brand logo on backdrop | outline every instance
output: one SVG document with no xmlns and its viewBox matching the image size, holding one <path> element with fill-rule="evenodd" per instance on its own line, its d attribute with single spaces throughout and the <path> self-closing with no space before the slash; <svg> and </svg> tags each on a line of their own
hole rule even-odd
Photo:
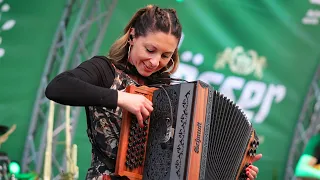
<svg viewBox="0 0 320 180">
<path fill-rule="evenodd" d="M 266 58 L 263 56 L 258 56 L 258 55 L 257 51 L 251 50 L 245 52 L 243 47 L 239 46 L 238 46 L 233 49 L 228 47 L 223 52 L 218 54 L 217 60 L 215 64 L 214 65 L 214 69 L 217 70 L 226 68 L 226 65 L 228 65 L 231 71 L 236 74 L 241 75 L 248 75 L 253 74 L 256 78 L 261 79 L 263 78 L 263 70 L 266 66 Z"/>
<path fill-rule="evenodd" d="M 2 43 L 3 45 L 2 36 L 2 32 L 11 30 L 15 25 L 16 21 L 12 19 L 7 19 L 7 20 L 3 18 L 5 14 L 5 13 L 9 12 L 10 8 L 10 5 L 2 0 L 0 0 L 0 7 L 1 5 L 0 14 L 0 27 L 1 25 L 0 33 L 0 58 L 2 58 L 5 54 L 5 49 L 1 47 Z"/>
<path fill-rule="evenodd" d="M 212 60 L 209 59 L 205 62 L 205 56 L 201 53 L 197 52 L 195 53 L 190 50 L 179 51 L 180 53 L 180 64 L 178 69 L 173 76 L 175 77 L 184 79 L 188 81 L 200 80 L 211 85 L 237 104 L 246 114 L 250 121 L 258 124 L 264 122 L 270 113 L 271 107 L 280 102 L 286 97 L 286 88 L 283 84 L 268 83 L 264 81 L 265 77 L 265 72 L 267 68 L 267 58 L 254 50 L 245 50 L 241 45 L 234 48 L 228 48 L 217 54 L 216 59 Z M 233 73 L 221 73 L 217 71 L 228 68 Z M 253 80 L 249 80 L 244 77 L 252 75 L 257 79 Z M 202 69 L 207 69 L 204 71 L 199 69 L 200 65 Z M 187 38 L 183 35 L 183 41 Z M 179 47 L 181 46 L 182 42 L 181 40 Z"/>
<path fill-rule="evenodd" d="M 302 19 L 302 24 L 309 25 L 319 25 L 320 13 L 320 8 L 314 8 L 317 7 L 312 5 L 320 5 L 320 0 L 311 0 L 309 1 L 312 6 L 310 6 L 310 10 L 309 8 Z"/>
</svg>

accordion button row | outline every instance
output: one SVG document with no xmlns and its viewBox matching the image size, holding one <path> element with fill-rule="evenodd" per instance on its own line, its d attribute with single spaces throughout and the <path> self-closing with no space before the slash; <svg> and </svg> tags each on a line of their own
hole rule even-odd
<svg viewBox="0 0 320 180">
<path fill-rule="evenodd" d="M 148 124 L 148 120 L 144 120 L 143 122 L 144 126 L 140 127 L 135 116 L 131 115 L 131 122 L 129 135 L 127 151 L 126 160 L 126 166 L 130 169 L 134 169 L 140 167 L 138 166 L 142 166 L 145 152 L 147 137 Z"/>
<path fill-rule="evenodd" d="M 259 145 L 259 141 L 257 140 L 253 140 L 250 144 L 251 147 L 248 152 L 248 155 L 252 157 L 256 155 L 256 149 L 257 149 Z"/>
</svg>

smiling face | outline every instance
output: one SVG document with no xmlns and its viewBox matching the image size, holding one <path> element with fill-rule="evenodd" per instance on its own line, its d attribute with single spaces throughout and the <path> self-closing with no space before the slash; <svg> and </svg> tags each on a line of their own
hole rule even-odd
<svg viewBox="0 0 320 180">
<path fill-rule="evenodd" d="M 141 36 L 133 38 L 134 39 L 130 41 L 131 49 L 129 56 L 129 62 L 135 66 L 140 75 L 147 77 L 165 67 L 169 63 L 172 56 L 178 45 L 178 39 L 174 36 L 172 34 L 160 32 L 150 32 L 145 36 Z M 131 33 L 134 34 L 134 31 Z"/>
</svg>

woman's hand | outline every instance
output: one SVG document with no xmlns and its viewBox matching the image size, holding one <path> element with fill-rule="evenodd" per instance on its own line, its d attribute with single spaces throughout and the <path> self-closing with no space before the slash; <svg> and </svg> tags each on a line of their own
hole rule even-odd
<svg viewBox="0 0 320 180">
<path fill-rule="evenodd" d="M 124 109 L 125 109 L 133 114 L 137 117 L 138 122 L 141 127 L 143 127 L 143 120 L 147 119 L 150 115 L 153 110 L 152 103 L 152 102 L 145 97 L 145 96 L 137 94 L 133 94 L 124 92 L 118 91 L 118 106 Z"/>
<path fill-rule="evenodd" d="M 248 177 L 247 180 L 255 180 L 257 177 L 257 175 L 259 171 L 258 167 L 254 166 L 255 165 L 251 165 L 247 168 L 246 169 L 246 173 Z M 262 154 L 259 154 L 255 156 L 252 162 L 252 163 L 261 159 L 262 158 Z"/>
</svg>

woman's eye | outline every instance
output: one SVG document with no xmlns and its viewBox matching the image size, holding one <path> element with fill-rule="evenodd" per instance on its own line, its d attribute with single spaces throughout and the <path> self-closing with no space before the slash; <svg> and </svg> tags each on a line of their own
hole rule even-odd
<svg viewBox="0 0 320 180">
<path fill-rule="evenodd" d="M 162 54 L 162 58 L 166 58 L 164 59 L 169 58 L 169 56 L 163 55 Z"/>
<path fill-rule="evenodd" d="M 145 49 L 149 52 L 153 52 L 153 50 L 149 50 L 148 48 Z"/>
</svg>

